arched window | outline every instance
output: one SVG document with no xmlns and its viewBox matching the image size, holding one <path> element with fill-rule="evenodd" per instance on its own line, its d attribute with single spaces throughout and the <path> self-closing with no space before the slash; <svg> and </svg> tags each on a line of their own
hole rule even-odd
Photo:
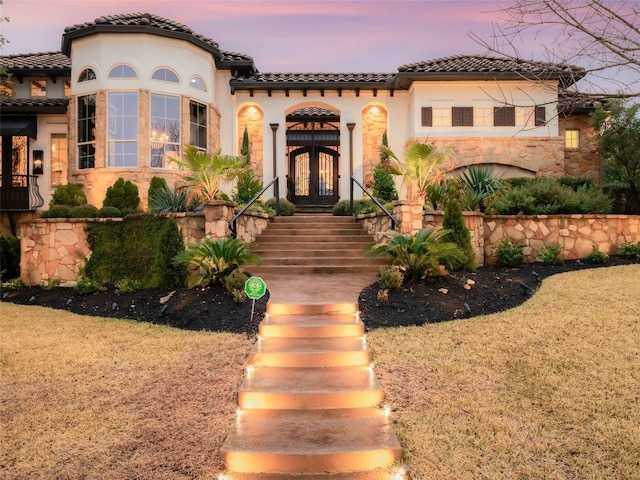
<svg viewBox="0 0 640 480">
<path fill-rule="evenodd" d="M 94 70 L 90 68 L 85 68 L 80 74 L 78 78 L 78 83 L 87 81 L 94 80 L 97 78 Z"/>
<path fill-rule="evenodd" d="M 121 64 L 113 67 L 109 73 L 109 78 L 137 78 L 137 75 L 134 69 L 127 65 Z"/>
<path fill-rule="evenodd" d="M 155 70 L 152 76 L 152 79 L 157 80 L 165 81 L 175 83 L 179 83 L 179 79 L 176 73 L 171 70 L 167 68 L 159 68 Z"/>
<path fill-rule="evenodd" d="M 198 89 L 204 92 L 207 92 L 207 88 L 203 80 L 198 76 L 193 76 L 190 81 L 190 86 L 194 88 Z"/>
</svg>

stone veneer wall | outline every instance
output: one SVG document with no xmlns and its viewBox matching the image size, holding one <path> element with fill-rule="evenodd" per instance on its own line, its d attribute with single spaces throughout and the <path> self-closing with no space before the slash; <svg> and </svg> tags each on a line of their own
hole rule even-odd
<svg viewBox="0 0 640 480">
<path fill-rule="evenodd" d="M 377 213 L 363 214 L 356 216 L 356 221 L 361 221 L 365 230 L 373 237 L 374 241 L 378 242 L 384 237 L 385 233 L 391 230 L 391 219 L 382 212 Z"/>
</svg>

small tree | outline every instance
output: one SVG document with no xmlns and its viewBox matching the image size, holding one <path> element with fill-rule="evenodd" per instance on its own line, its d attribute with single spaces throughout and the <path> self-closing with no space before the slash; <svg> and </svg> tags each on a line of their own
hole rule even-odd
<svg viewBox="0 0 640 480">
<path fill-rule="evenodd" d="M 465 260 L 458 266 L 467 271 L 475 271 L 476 267 L 475 254 L 471 242 L 471 236 L 469 231 L 465 224 L 460 205 L 457 200 L 453 199 L 446 203 L 443 221 L 443 228 L 450 230 L 449 240 L 454 243 L 465 253 Z"/>
<path fill-rule="evenodd" d="M 389 163 L 389 156 L 387 156 L 386 151 L 380 151 L 380 162 L 374 167 L 373 176 L 373 195 L 377 198 L 385 202 L 389 202 L 398 200 L 398 194 L 394 179 L 390 172 Z M 388 148 L 387 132 L 385 131 L 382 137 L 382 147 Z"/>
<path fill-rule="evenodd" d="M 124 214 L 136 212 L 140 202 L 137 186 L 128 180 L 126 181 L 122 178 L 118 178 L 114 185 L 108 188 L 103 203 L 103 207 L 115 207 L 121 210 Z"/>
</svg>

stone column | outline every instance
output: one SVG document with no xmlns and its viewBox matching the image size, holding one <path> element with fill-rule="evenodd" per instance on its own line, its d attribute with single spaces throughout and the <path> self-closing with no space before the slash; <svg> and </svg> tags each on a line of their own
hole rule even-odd
<svg viewBox="0 0 640 480">
<path fill-rule="evenodd" d="M 399 221 L 399 231 L 403 234 L 415 234 L 423 228 L 423 202 L 419 200 L 400 200 L 393 203 L 393 214 Z"/>
<path fill-rule="evenodd" d="M 233 202 L 221 201 L 213 201 L 205 204 L 205 236 L 213 240 L 230 236 L 229 221 L 233 218 L 235 205 Z"/>
</svg>

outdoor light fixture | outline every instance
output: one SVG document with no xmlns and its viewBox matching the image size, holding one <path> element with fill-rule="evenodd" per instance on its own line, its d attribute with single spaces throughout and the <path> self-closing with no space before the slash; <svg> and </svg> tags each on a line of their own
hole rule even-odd
<svg viewBox="0 0 640 480">
<path fill-rule="evenodd" d="M 34 150 L 33 153 L 33 169 L 32 171 L 34 175 L 42 175 L 44 171 L 43 168 L 43 150 Z"/>
</svg>

